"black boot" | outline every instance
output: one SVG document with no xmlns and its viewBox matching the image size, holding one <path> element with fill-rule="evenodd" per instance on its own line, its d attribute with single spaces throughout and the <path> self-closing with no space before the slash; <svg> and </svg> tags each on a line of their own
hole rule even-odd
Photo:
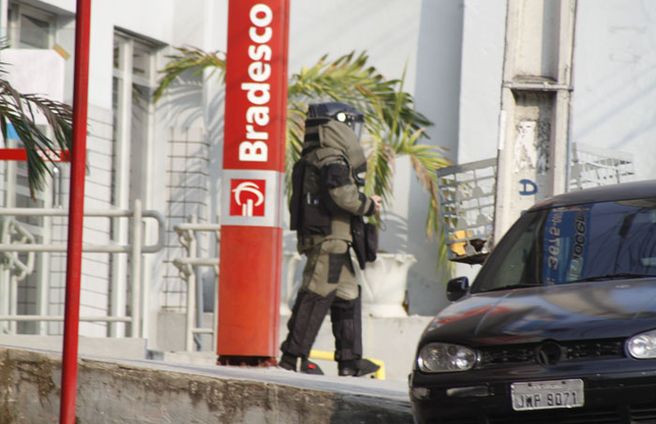
<svg viewBox="0 0 656 424">
<path fill-rule="evenodd" d="M 292 314 L 287 324 L 289 331 L 288 336 L 281 346 L 283 357 L 307 358 L 326 314 L 335 296 L 334 292 L 325 297 L 309 291 L 303 290 L 298 293 L 293 309 L 292 307 Z"/>
<path fill-rule="evenodd" d="M 306 358 L 301 358 L 300 372 L 305 374 L 322 375 L 324 374 L 322 370 L 319 365 L 313 362 Z M 283 354 L 278 364 L 279 367 L 287 370 L 297 372 L 297 367 L 298 357 L 284 353 Z"/>
<path fill-rule="evenodd" d="M 340 361 L 338 364 L 338 376 L 353 376 L 358 377 L 363 376 L 374 373 L 380 368 L 380 366 L 367 359 L 361 359 L 357 360 Z"/>
<path fill-rule="evenodd" d="M 302 358 L 301 363 L 300 372 L 307 374 L 320 375 L 324 375 L 323 371 L 322 370 L 319 366 L 319 365 L 311 361 L 306 358 Z"/>
<path fill-rule="evenodd" d="M 278 364 L 279 367 L 287 370 L 296 372 L 297 370 L 297 362 L 298 358 L 295 356 L 284 353 L 283 354 Z"/>
</svg>

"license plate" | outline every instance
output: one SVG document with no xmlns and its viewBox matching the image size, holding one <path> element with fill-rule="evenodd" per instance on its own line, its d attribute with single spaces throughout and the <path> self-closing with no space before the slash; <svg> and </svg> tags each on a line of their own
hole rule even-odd
<svg viewBox="0 0 656 424">
<path fill-rule="evenodd" d="M 584 405 L 584 396 L 583 381 L 580 379 L 569 379 L 565 380 L 559 380 L 535 382 L 517 383 L 511 384 L 511 394 L 512 406 L 515 411 L 527 411 L 543 409 L 568 408 L 580 407 Z"/>
</svg>

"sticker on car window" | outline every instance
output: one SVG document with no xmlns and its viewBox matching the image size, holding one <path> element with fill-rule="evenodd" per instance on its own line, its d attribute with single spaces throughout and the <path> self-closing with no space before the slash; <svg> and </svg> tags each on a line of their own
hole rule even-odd
<svg viewBox="0 0 656 424">
<path fill-rule="evenodd" d="M 548 214 L 543 236 L 543 281 L 555 284 L 578 279 L 583 271 L 589 236 L 588 225 L 590 209 L 585 207 L 569 209 L 555 209 Z"/>
</svg>

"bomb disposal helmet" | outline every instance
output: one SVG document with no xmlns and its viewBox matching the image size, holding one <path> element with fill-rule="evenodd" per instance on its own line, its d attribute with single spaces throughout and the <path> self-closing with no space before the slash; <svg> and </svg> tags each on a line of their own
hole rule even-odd
<svg viewBox="0 0 656 424">
<path fill-rule="evenodd" d="M 344 103 L 336 102 L 327 102 L 323 103 L 310 104 L 308 107 L 307 119 L 318 119 L 325 118 L 332 119 L 345 124 L 353 130 L 359 141 L 364 123 L 364 114 L 352 106 Z"/>
</svg>

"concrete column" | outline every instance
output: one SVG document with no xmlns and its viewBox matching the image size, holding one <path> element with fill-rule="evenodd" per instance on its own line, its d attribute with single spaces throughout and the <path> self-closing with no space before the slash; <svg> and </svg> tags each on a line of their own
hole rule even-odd
<svg viewBox="0 0 656 424">
<path fill-rule="evenodd" d="M 508 0 L 502 91 L 498 165 L 498 176 L 494 239 L 498 240 L 521 213 L 540 200 L 567 190 L 568 165 L 571 76 L 576 0 Z"/>
</svg>

